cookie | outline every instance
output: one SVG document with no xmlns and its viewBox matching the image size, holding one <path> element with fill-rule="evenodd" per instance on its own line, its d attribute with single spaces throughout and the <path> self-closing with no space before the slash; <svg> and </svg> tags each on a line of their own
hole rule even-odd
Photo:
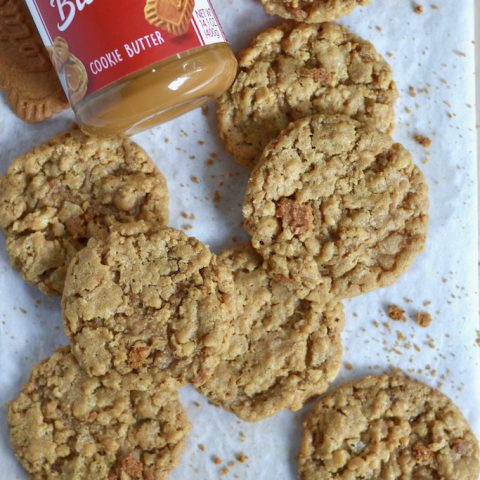
<svg viewBox="0 0 480 480">
<path fill-rule="evenodd" d="M 63 72 L 68 91 L 69 98 L 72 105 L 75 105 L 81 101 L 86 95 L 88 88 L 88 75 L 85 67 L 81 61 L 74 55 L 70 53 L 68 61 L 67 61 L 64 66 Z"/>
<path fill-rule="evenodd" d="M 390 67 L 376 51 L 372 44 L 350 33 L 346 28 L 334 23 L 324 23 L 317 25 L 300 24 L 289 22 L 260 33 L 239 56 L 239 73 L 233 85 L 219 100 L 217 106 L 217 117 L 220 136 L 237 161 L 248 169 L 253 168 L 267 143 L 278 135 L 290 122 L 316 113 L 345 114 L 359 120 L 372 122 L 381 132 L 392 132 L 394 125 L 394 105 L 398 95 Z"/>
<path fill-rule="evenodd" d="M 141 223 L 119 227 L 106 241 L 91 240 L 86 248 L 74 257 L 68 271 L 62 303 L 65 329 L 72 342 L 72 351 L 81 365 L 89 374 L 97 376 L 113 370 L 125 375 L 137 371 L 162 371 L 183 383 L 189 382 L 197 386 L 202 384 L 214 370 L 228 346 L 232 332 L 233 308 L 231 297 L 233 287 L 232 274 L 216 264 L 216 258 L 205 245 L 179 231 L 168 228 L 159 229 Z"/>
<path fill-rule="evenodd" d="M 302 299 L 312 293 L 318 301 L 332 295 L 341 299 L 358 295 L 393 283 L 406 271 L 414 259 L 424 249 L 428 224 L 428 191 L 424 176 L 413 163 L 411 156 L 405 148 L 371 126 L 343 116 L 316 115 L 297 121 L 267 146 L 256 169 L 252 172 L 247 188 L 243 211 L 246 229 L 252 237 L 252 245 L 267 261 L 270 273 L 276 280 L 293 288 Z"/>
<path fill-rule="evenodd" d="M 480 472 L 480 463 L 478 443 L 467 422 L 460 411 L 445 395 L 425 385 L 400 377 L 384 375 L 377 377 L 367 377 L 341 387 L 324 398 L 315 406 L 304 424 L 304 434 L 299 456 L 300 480 L 368 479 L 408 479 L 477 480 Z"/>
<path fill-rule="evenodd" d="M 88 90 L 88 75 L 85 67 L 80 59 L 70 52 L 70 48 L 68 43 L 63 37 L 57 36 L 54 41 L 51 50 L 51 55 L 53 63 L 64 84 L 70 104 L 74 106 L 84 98 Z"/>
<path fill-rule="evenodd" d="M 17 399 L 8 405 L 8 420 L 11 442 L 18 458 L 33 480 L 127 480 L 131 479 L 166 480 L 170 472 L 178 462 L 190 429 L 190 425 L 175 390 L 176 382 L 170 379 L 160 382 L 153 376 L 132 375 L 123 377 L 114 372 L 109 372 L 106 376 L 94 378 L 87 376 L 81 369 L 68 348 L 62 348 L 33 369 L 30 378 Z"/>
<path fill-rule="evenodd" d="M 371 0 L 261 0 L 266 12 L 272 15 L 276 15 L 286 19 L 294 20 L 298 22 L 317 23 L 335 20 L 349 14 L 356 6 L 369 4 Z"/>
<path fill-rule="evenodd" d="M 143 149 L 133 142 L 124 137 L 88 137 L 76 129 L 55 137 L 15 160 L 0 181 L 0 224 L 6 235 L 8 253 L 13 266 L 20 271 L 26 280 L 37 285 L 45 294 L 62 294 L 66 269 L 70 260 L 77 251 L 84 247 L 90 237 L 104 238 L 112 225 L 140 220 L 166 224 L 168 217 L 168 193 L 166 181 Z"/>
<path fill-rule="evenodd" d="M 67 108 L 68 104 L 54 68 L 23 0 L 1 0 L 0 5 L 0 86 L 13 110 L 22 119 L 30 123 L 42 121 Z"/>
<path fill-rule="evenodd" d="M 341 336 L 344 320 L 342 304 L 335 302 L 326 306 L 299 299 L 281 284 L 270 279 L 263 267 L 263 261 L 248 243 L 219 254 L 219 263 L 233 271 L 236 308 L 233 337 L 228 351 L 213 374 L 199 390 L 214 404 L 228 409 L 244 420 L 257 421 L 270 417 L 285 409 L 298 411 L 308 399 L 325 391 L 336 376 L 341 365 L 342 351 Z"/>
<path fill-rule="evenodd" d="M 185 34 L 188 30 L 191 24 L 195 2 L 194 0 L 147 0 L 144 11 L 145 19 L 152 25 L 165 30 L 173 35 L 179 36 Z"/>
</svg>

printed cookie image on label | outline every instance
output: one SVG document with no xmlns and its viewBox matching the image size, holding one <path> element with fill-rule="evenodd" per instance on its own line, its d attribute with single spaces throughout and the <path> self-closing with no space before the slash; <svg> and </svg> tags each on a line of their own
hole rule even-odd
<svg viewBox="0 0 480 480">
<path fill-rule="evenodd" d="M 177 36 L 185 34 L 189 30 L 195 4 L 194 0 L 147 0 L 145 8 L 145 17 L 149 23 L 165 30 Z"/>
<path fill-rule="evenodd" d="M 81 101 L 86 95 L 88 88 L 88 74 L 84 65 L 75 55 L 71 53 L 67 41 L 61 37 L 56 37 L 51 48 L 51 54 L 52 60 L 71 105 L 75 105 Z"/>
<path fill-rule="evenodd" d="M 73 106 L 74 105 L 81 101 L 85 97 L 88 87 L 88 75 L 84 65 L 74 54 L 70 54 L 68 59 L 64 67 L 64 72 L 67 89 L 67 94 Z"/>
<path fill-rule="evenodd" d="M 136 72 L 153 66 L 163 60 L 208 45 L 227 42 L 209 0 L 145 0 L 141 1 L 119 0 L 26 0 L 43 41 L 49 51 L 66 93 L 73 106 L 87 96 Z"/>
</svg>

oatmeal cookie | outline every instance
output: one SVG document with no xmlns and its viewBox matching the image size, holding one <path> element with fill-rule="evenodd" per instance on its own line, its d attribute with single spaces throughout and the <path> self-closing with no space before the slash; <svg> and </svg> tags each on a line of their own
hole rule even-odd
<svg viewBox="0 0 480 480">
<path fill-rule="evenodd" d="M 154 375 L 137 375 L 121 376 L 113 371 L 102 377 L 91 378 L 81 369 L 68 348 L 62 348 L 33 369 L 30 378 L 17 399 L 10 403 L 8 410 L 8 420 L 12 445 L 20 461 L 33 480 L 131 480 L 135 479 L 156 480 L 166 480 L 170 472 L 178 462 L 190 429 L 190 425 L 176 393 L 177 383 L 171 379 L 158 380 Z"/>
<path fill-rule="evenodd" d="M 236 308 L 233 337 L 228 351 L 213 374 L 200 389 L 213 403 L 232 411 L 241 418 L 248 421 L 257 421 L 274 415 L 284 409 L 299 410 L 309 398 L 324 392 L 337 374 L 340 367 L 342 354 L 341 335 L 344 320 L 342 304 L 335 302 L 327 306 L 299 299 L 281 284 L 270 279 L 264 269 L 262 260 L 249 244 L 245 244 L 219 254 L 219 264 L 224 265 L 233 271 Z"/>
<path fill-rule="evenodd" d="M 291 19 L 299 22 L 316 23 L 335 20 L 347 15 L 357 6 L 361 6 L 369 4 L 371 0 L 261 0 L 266 12 L 272 15 L 276 15 L 286 19 Z"/>
<path fill-rule="evenodd" d="M 90 375 L 102 375 L 113 369 L 123 374 L 138 371 L 160 370 L 184 383 L 189 382 L 197 386 L 202 384 L 214 370 L 228 346 L 233 329 L 232 276 L 225 268 L 217 266 L 216 258 L 205 245 L 179 231 L 168 228 L 156 229 L 145 224 L 122 225 L 113 231 L 106 241 L 91 239 L 87 247 L 74 257 L 68 270 L 62 302 L 65 329 L 72 342 L 72 352 Z"/>
<path fill-rule="evenodd" d="M 218 100 L 217 115 L 220 136 L 237 161 L 249 169 L 253 168 L 267 143 L 278 135 L 290 122 L 316 113 L 345 114 L 359 120 L 372 122 L 380 131 L 390 133 L 394 126 L 394 105 L 398 95 L 390 67 L 370 43 L 352 34 L 344 27 L 334 23 L 323 23 L 318 25 L 288 22 L 262 32 L 253 40 L 250 46 L 239 55 L 239 72 L 233 86 Z"/>
<path fill-rule="evenodd" d="M 168 191 L 166 181 L 143 149 L 133 142 L 123 137 L 96 138 L 87 136 L 76 129 L 57 136 L 15 160 L 0 181 L 0 224 L 5 233 L 8 253 L 13 266 L 20 271 L 26 280 L 37 285 L 45 294 L 58 295 L 62 293 L 66 269 L 70 260 L 76 252 L 85 246 L 90 237 L 101 238 L 106 236 L 110 227 L 115 224 L 140 220 L 163 224 L 168 220 Z"/>
<path fill-rule="evenodd" d="M 295 122 L 267 146 L 256 169 L 252 173 L 247 188 L 243 210 L 246 228 L 252 237 L 252 245 L 268 261 L 268 268 L 273 278 L 293 288 L 301 298 L 306 298 L 310 292 L 320 301 L 332 294 L 340 299 L 350 297 L 392 284 L 404 273 L 425 245 L 428 220 L 428 192 L 424 176 L 414 164 L 408 151 L 389 137 L 370 126 L 344 116 L 317 115 Z"/>
<path fill-rule="evenodd" d="M 377 377 L 367 377 L 341 387 L 324 398 L 315 406 L 304 424 L 304 434 L 299 457 L 300 480 L 366 479 L 410 479 L 477 480 L 480 470 L 480 460 L 478 443 L 467 422 L 457 407 L 445 395 L 427 386 L 402 377 L 384 375 Z"/>
</svg>

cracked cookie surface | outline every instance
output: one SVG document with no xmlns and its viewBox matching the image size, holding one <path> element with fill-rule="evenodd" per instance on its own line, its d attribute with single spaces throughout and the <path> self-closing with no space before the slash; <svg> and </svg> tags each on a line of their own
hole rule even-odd
<svg viewBox="0 0 480 480">
<path fill-rule="evenodd" d="M 236 314 L 234 322 L 234 333 L 228 350 L 213 374 L 199 390 L 214 403 L 231 411 L 246 421 L 257 421 L 272 416 L 285 409 L 299 410 L 309 398 L 324 392 L 340 370 L 342 354 L 341 335 L 344 320 L 342 304 L 335 302 L 327 306 L 299 299 L 281 284 L 270 279 L 263 267 L 263 261 L 248 243 L 220 253 L 218 262 L 233 271 L 234 281 L 234 300 L 236 304 Z"/>
<path fill-rule="evenodd" d="M 65 329 L 72 342 L 72 352 L 90 375 L 102 375 L 112 369 L 124 375 L 135 371 L 162 371 L 183 383 L 189 382 L 197 386 L 202 384 L 217 366 L 231 339 L 233 314 L 232 295 L 233 282 L 231 272 L 217 265 L 216 258 L 205 245 L 179 231 L 168 228 L 154 229 L 143 223 L 119 226 L 105 241 L 91 240 L 87 246 L 74 257 L 68 270 L 62 302 Z"/>
<path fill-rule="evenodd" d="M 265 146 L 293 121 L 317 113 L 344 114 L 362 121 L 370 121 L 381 131 L 390 133 L 394 126 L 394 105 L 398 95 L 390 67 L 370 43 L 350 33 L 346 28 L 334 23 L 324 23 L 318 25 L 287 22 L 260 33 L 239 56 L 239 72 L 233 85 L 217 102 L 217 117 L 220 136 L 237 161 L 248 169 L 253 169 Z"/>
<path fill-rule="evenodd" d="M 102 377 L 90 377 L 81 369 L 68 348 L 62 348 L 34 368 L 27 383 L 17 399 L 8 405 L 8 420 L 12 445 L 20 461 L 33 480 L 131 480 L 141 478 L 147 480 L 166 480 L 170 472 L 178 462 L 191 427 L 176 392 L 177 382 L 171 379 L 156 379 L 154 375 L 135 375 L 121 376 L 113 371 Z"/>
<path fill-rule="evenodd" d="M 300 22 L 313 23 L 317 23 L 335 20 L 349 14 L 355 7 L 369 4 L 371 0 L 261 0 L 262 3 L 267 13 Z"/>
<path fill-rule="evenodd" d="M 428 226 L 428 190 L 424 176 L 413 163 L 409 152 L 386 135 L 367 125 L 344 116 L 317 115 L 295 122 L 266 147 L 260 162 L 251 175 L 247 188 L 243 210 L 246 229 L 252 237 L 252 245 L 267 261 L 269 273 L 277 280 L 289 286 L 303 299 L 315 295 L 318 302 L 333 295 L 340 299 L 354 296 L 390 285 L 406 271 L 414 259 L 424 248 Z"/>
<path fill-rule="evenodd" d="M 299 457 L 300 480 L 367 479 L 477 480 L 480 470 L 479 448 L 478 443 L 467 422 L 458 408 L 445 395 L 427 386 L 402 377 L 384 375 L 376 377 L 367 377 L 343 386 L 322 399 L 314 407 L 304 424 L 304 434 Z"/>
<path fill-rule="evenodd" d="M 133 142 L 123 137 L 90 138 L 76 129 L 57 136 L 15 160 L 0 181 L 0 223 L 6 235 L 7 250 L 12 264 L 26 280 L 37 285 L 46 294 L 61 295 L 68 263 L 75 253 L 86 245 L 89 238 L 105 238 L 111 225 L 139 220 L 162 224 L 168 221 L 168 191 L 166 181 L 143 149 Z"/>
</svg>

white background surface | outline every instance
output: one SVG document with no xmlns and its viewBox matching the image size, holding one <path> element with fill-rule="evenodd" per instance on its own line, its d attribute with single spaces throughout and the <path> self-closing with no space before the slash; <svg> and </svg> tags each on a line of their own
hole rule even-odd
<svg viewBox="0 0 480 480">
<path fill-rule="evenodd" d="M 431 192 L 431 225 L 427 248 L 396 286 L 346 302 L 345 361 L 353 365 L 353 370 L 343 369 L 336 383 L 397 367 L 433 386 L 438 386 L 458 404 L 479 436 L 480 375 L 479 348 L 475 341 L 478 327 L 477 166 L 476 162 L 473 0 L 434 0 L 439 9 L 432 8 L 429 1 L 418 0 L 426 7 L 423 15 L 414 14 L 409 0 L 374 0 L 372 7 L 359 9 L 344 21 L 355 32 L 372 41 L 392 65 L 401 95 L 397 108 L 397 129 L 394 136 L 408 147 L 427 176 Z M 211 105 L 208 118 L 197 111 L 135 138 L 150 154 L 168 179 L 171 197 L 171 226 L 181 228 L 188 224 L 194 228 L 188 231 L 218 251 L 242 238 L 240 207 L 247 176 L 222 148 L 216 136 L 214 110 Z M 284 413 L 272 419 L 252 425 L 239 421 L 232 415 L 212 407 L 189 387 L 181 395 L 194 427 L 182 462 L 172 475 L 173 480 L 253 479 L 258 480 L 290 480 L 296 477 L 295 457 L 298 447 L 301 420 L 308 408 L 296 414 Z M 2 239 L 0 245 L 0 480 L 26 479 L 9 446 L 4 404 L 15 397 L 27 379 L 30 368 L 67 341 L 62 332 L 58 299 L 48 299 L 23 281 L 9 266 Z M 30 126 L 23 123 L 12 114 L 0 95 L 0 169 L 2 174 L 16 156 L 68 126 L 72 117 L 66 113 L 40 125 Z M 273 20 L 265 15 L 255 0 L 219 0 L 212 2 L 235 49 L 243 47 L 251 36 Z M 430 311 L 434 323 L 427 329 L 420 329 L 411 318 L 405 324 L 388 321 L 384 308 L 391 303 L 404 307 L 410 315 L 420 309 Z M 227 475 L 220 476 L 220 470 L 240 452 L 250 458 L 243 464 L 236 463 Z M 432 147 L 426 151 L 410 138 L 417 131 L 433 139 Z M 408 85 L 429 90 L 414 97 L 408 94 Z M 194 213 L 195 221 L 181 218 L 181 212 Z M 205 164 L 213 152 L 217 157 L 212 167 Z M 223 199 L 216 206 L 213 199 L 217 189 Z M 213 455 L 222 459 L 222 465 L 213 464 Z M 397 342 L 399 330 L 408 338 Z M 199 451 L 198 444 L 205 444 L 206 452 Z M 199 178 L 198 184 L 192 182 L 191 175 Z M 433 302 L 425 308 L 422 302 Z"/>
</svg>

